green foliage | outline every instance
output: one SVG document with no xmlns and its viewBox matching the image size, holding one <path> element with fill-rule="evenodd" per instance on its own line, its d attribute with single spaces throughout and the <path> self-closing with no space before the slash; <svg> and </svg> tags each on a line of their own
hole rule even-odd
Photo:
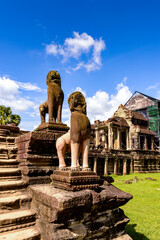
<svg viewBox="0 0 160 240">
<path fill-rule="evenodd" d="M 10 117 L 12 113 L 11 108 L 10 107 L 0 106 L 0 123 L 3 124 L 8 124 L 10 119 Z"/>
<path fill-rule="evenodd" d="M 126 205 L 122 207 L 126 215 L 126 216 L 130 218 L 130 223 L 126 227 L 126 232 L 135 240 L 160 240 L 160 173 L 155 173 L 141 174 L 136 173 L 124 176 L 120 176 L 112 175 L 115 181 L 113 184 L 117 187 L 126 192 L 133 194 L 133 199 L 129 201 Z M 139 180 L 137 182 L 130 184 L 125 184 L 125 180 L 129 180 L 134 178 L 134 176 L 137 176 Z M 149 177 L 156 180 L 158 181 L 144 179 Z"/>
<path fill-rule="evenodd" d="M 21 117 L 20 116 L 15 114 L 16 115 L 12 114 L 12 111 L 10 107 L 6 107 L 2 105 L 0 105 L 0 124 L 2 124 L 6 125 L 11 123 L 15 123 L 16 126 L 18 126 L 21 120 Z"/>
<path fill-rule="evenodd" d="M 10 122 L 11 123 L 15 123 L 16 125 L 17 126 L 18 126 L 21 120 L 21 117 L 20 116 L 15 114 L 16 115 L 11 115 Z"/>
</svg>

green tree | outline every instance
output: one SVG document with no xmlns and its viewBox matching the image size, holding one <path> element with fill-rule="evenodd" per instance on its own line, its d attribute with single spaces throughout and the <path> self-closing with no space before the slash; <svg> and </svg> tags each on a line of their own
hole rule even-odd
<svg viewBox="0 0 160 240">
<path fill-rule="evenodd" d="M 12 114 L 12 111 L 10 107 L 6 107 L 2 105 L 0 105 L 0 124 L 2 124 L 6 125 L 11 123 L 15 123 L 17 127 L 20 122 L 21 120 L 21 117 L 18 115 L 16 115 Z"/>
<path fill-rule="evenodd" d="M 20 116 L 15 114 L 16 115 L 11 115 L 10 122 L 11 123 L 15 123 L 16 125 L 17 126 L 18 126 L 21 120 L 21 117 Z"/>
</svg>

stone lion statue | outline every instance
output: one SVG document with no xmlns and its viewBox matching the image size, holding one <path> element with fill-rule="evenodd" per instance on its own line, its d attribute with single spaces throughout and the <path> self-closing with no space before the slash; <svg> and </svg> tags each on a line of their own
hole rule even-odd
<svg viewBox="0 0 160 240">
<path fill-rule="evenodd" d="M 91 129 L 90 121 L 86 115 L 86 102 L 84 97 L 82 93 L 77 91 L 71 94 L 68 99 L 69 107 L 71 112 L 70 127 L 70 131 L 63 135 L 59 138 L 57 139 L 56 146 L 59 159 L 59 169 L 62 169 L 66 167 L 65 161 L 64 156 L 65 158 L 65 152 L 67 145 L 70 145 L 71 149 L 71 169 L 77 169 L 80 167 L 79 162 L 79 156 L 81 152 L 82 154 L 82 160 L 83 164 L 82 166 L 83 170 L 88 170 L 88 155 L 90 139 Z"/>
<path fill-rule="evenodd" d="M 48 96 L 48 99 L 44 103 L 39 106 L 41 120 L 41 124 L 44 123 L 45 123 L 45 119 L 46 113 L 49 113 L 49 122 L 51 122 L 55 123 L 57 118 L 57 122 L 61 124 L 61 120 L 62 106 L 64 98 L 64 94 L 61 88 L 61 81 L 60 74 L 56 71 L 50 71 L 47 76 L 46 83 L 48 86 L 47 92 Z"/>
</svg>

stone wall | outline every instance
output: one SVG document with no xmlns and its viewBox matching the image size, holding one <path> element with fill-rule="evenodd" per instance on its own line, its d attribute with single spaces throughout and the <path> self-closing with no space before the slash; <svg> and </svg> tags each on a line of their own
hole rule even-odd
<svg viewBox="0 0 160 240">
<path fill-rule="evenodd" d="M 119 207 L 127 203 L 132 197 L 132 195 L 124 192 L 109 184 L 107 184 L 100 187 L 98 191 L 89 190 L 85 190 L 77 192 L 67 192 L 67 191 L 54 188 L 52 185 L 37 185 L 29 187 L 29 191 L 32 197 L 32 209 L 36 210 L 38 217 L 37 222 L 37 226 L 41 231 L 42 235 L 42 240 L 46 240 L 81 239 L 89 240 L 94 239 L 108 240 L 119 237 L 125 235 L 125 226 L 130 220 L 125 216 L 123 212 Z M 132 239 L 127 235 L 126 240 Z"/>
</svg>

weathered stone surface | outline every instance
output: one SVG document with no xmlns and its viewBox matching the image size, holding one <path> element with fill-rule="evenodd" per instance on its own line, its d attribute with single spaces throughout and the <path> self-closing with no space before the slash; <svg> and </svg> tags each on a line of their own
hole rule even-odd
<svg viewBox="0 0 160 240">
<path fill-rule="evenodd" d="M 63 133 L 69 130 L 69 128 L 66 124 L 60 123 L 56 123 L 46 122 L 48 123 L 43 123 L 39 125 L 39 127 L 35 130 L 38 131 L 44 131 L 49 132 L 53 131 L 51 132 L 56 132 L 58 131 Z"/>
<path fill-rule="evenodd" d="M 127 234 L 123 234 L 125 235 L 112 239 L 115 240 L 132 240 L 132 238 Z"/>
<path fill-rule="evenodd" d="M 61 88 L 61 79 L 60 75 L 57 71 L 53 70 L 49 72 L 47 76 L 46 83 L 48 86 L 47 91 L 48 99 L 44 103 L 39 106 L 41 120 L 41 124 L 45 123 L 45 118 L 47 112 L 49 115 L 49 122 L 54 123 L 55 123 L 57 119 L 58 124 L 59 123 L 61 123 L 61 120 L 62 106 L 64 98 L 64 94 Z"/>
<path fill-rule="evenodd" d="M 0 240 L 4 239 L 13 240 L 40 240 L 40 233 L 35 227 L 36 213 L 30 210 L 31 197 L 27 194 L 27 187 L 28 185 L 22 178 L 20 169 L 18 167 L 17 153 L 17 149 L 15 146 L 15 137 L 5 136 L 0 137 Z M 7 129 L 7 134 L 12 134 L 8 131 Z"/>
<path fill-rule="evenodd" d="M 59 188 L 66 190 L 75 191 L 77 191 L 85 189 L 98 189 L 99 187 L 100 178 L 95 172 L 89 171 L 82 171 L 82 169 L 80 167 L 78 171 L 72 171 L 72 169 L 70 168 L 66 168 L 66 170 L 55 170 L 53 174 L 51 176 L 53 186 Z"/>
<path fill-rule="evenodd" d="M 6 233 L 0 234 L 0 240 L 5 240 L 3 239 L 8 240 L 40 240 L 40 232 L 34 227 L 27 227 L 29 228 L 19 230 L 13 231 Z"/>
<path fill-rule="evenodd" d="M 12 196 L 12 193 L 11 196 L 4 197 L 0 198 L 0 213 L 4 213 L 8 212 L 12 210 L 19 209 L 19 208 L 24 209 L 30 208 L 31 197 L 26 193 L 27 194 L 21 194 L 16 196 Z"/>
<path fill-rule="evenodd" d="M 3 232 L 3 228 L 6 228 L 12 226 L 16 225 L 15 226 L 19 224 L 20 225 L 22 224 L 33 223 L 33 226 L 35 221 L 36 216 L 35 212 L 34 212 L 30 210 L 16 210 L 18 211 L 14 211 L 9 213 L 5 213 L 0 215 L 0 232 Z"/>
<path fill-rule="evenodd" d="M 46 183 L 50 183 L 50 176 L 55 168 L 55 166 L 58 166 L 58 161 L 56 149 L 55 144 L 57 138 L 62 135 L 61 131 L 54 131 L 50 132 L 44 131 L 33 131 L 16 138 L 16 145 L 18 149 L 18 152 L 17 157 L 20 163 L 20 168 L 22 172 L 23 179 L 29 183 L 30 184 Z M 66 131 L 64 130 L 63 134 Z"/>
<path fill-rule="evenodd" d="M 42 239 L 48 240 L 69 239 L 83 239 L 87 240 L 92 239 L 105 239 L 109 240 L 124 235 L 125 233 L 124 229 L 129 220 L 124 214 L 122 210 L 118 207 L 123 205 L 129 201 L 133 196 L 122 191 L 111 185 L 107 186 L 101 186 L 98 192 L 91 190 L 86 190 L 75 192 L 70 192 L 52 187 L 52 185 L 35 185 L 29 187 L 29 191 L 32 196 L 32 208 L 36 210 L 38 216 L 37 225 L 42 231 Z"/>
<path fill-rule="evenodd" d="M 7 135 L 14 136 L 14 137 L 20 135 L 20 131 L 19 127 L 15 126 L 7 125 L 0 125 L 0 136 L 2 136 L 6 137 Z"/>
</svg>

